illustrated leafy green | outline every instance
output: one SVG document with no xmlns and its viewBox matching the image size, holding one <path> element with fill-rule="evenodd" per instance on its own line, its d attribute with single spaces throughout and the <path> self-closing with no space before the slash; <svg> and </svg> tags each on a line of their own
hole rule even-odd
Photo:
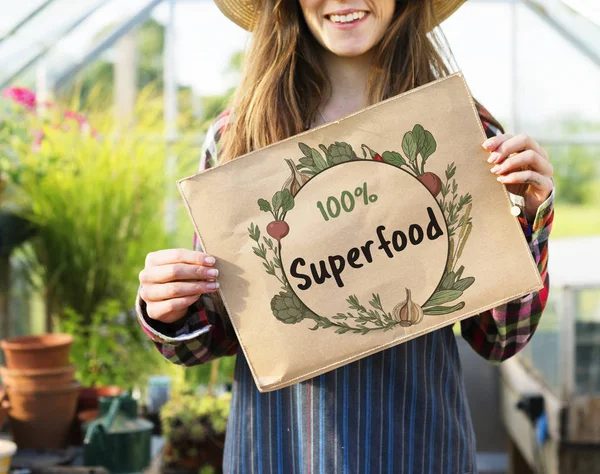
<svg viewBox="0 0 600 474">
<path fill-rule="evenodd" d="M 284 214 L 292 209 L 293 209 L 295 203 L 294 202 L 294 198 L 291 193 L 289 189 L 288 190 L 287 188 L 282 191 L 280 191 L 281 195 L 281 209 Z"/>
<path fill-rule="evenodd" d="M 277 214 L 282 205 L 282 191 L 277 191 L 274 195 L 272 199 L 272 204 L 273 212 Z"/>
<path fill-rule="evenodd" d="M 387 151 L 382 154 L 382 157 L 385 162 L 395 166 L 399 168 L 406 165 L 407 164 L 405 159 L 399 154 L 400 153 Z"/>
<path fill-rule="evenodd" d="M 415 141 L 417 149 L 415 155 L 419 153 L 422 149 L 425 144 L 426 138 L 426 133 L 424 129 L 420 124 L 416 124 L 413 128 L 412 133 L 413 138 Z"/>
<path fill-rule="evenodd" d="M 272 212 L 271 204 L 266 200 L 264 199 L 259 199 L 258 202 L 259 207 L 261 211 L 266 212 Z"/>
<path fill-rule="evenodd" d="M 417 155 L 417 143 L 414 138 L 412 132 L 406 132 L 403 139 L 402 146 L 404 152 L 410 162 L 415 162 Z"/>
<path fill-rule="evenodd" d="M 425 131 L 424 136 L 424 143 L 420 150 L 424 163 L 437 149 L 437 144 L 435 139 L 429 131 Z"/>
</svg>

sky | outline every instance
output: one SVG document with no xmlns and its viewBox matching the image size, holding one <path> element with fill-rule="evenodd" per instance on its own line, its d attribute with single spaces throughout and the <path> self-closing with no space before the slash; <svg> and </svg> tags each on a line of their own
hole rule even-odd
<svg viewBox="0 0 600 474">
<path fill-rule="evenodd" d="M 582 118 L 600 123 L 600 69 L 562 38 L 527 7 L 519 6 L 515 9 L 517 29 L 514 44 L 511 25 L 513 10 L 509 4 L 501 2 L 469 1 L 442 26 L 458 64 L 464 74 L 474 96 L 499 118 L 512 123 L 512 118 L 517 117 L 517 128 L 535 126 L 541 116 L 550 121 L 559 116 Z M 176 68 L 178 82 L 192 87 L 197 95 L 213 95 L 224 91 L 232 85 L 231 78 L 223 74 L 233 53 L 244 49 L 249 39 L 249 34 L 225 18 L 211 1 L 185 0 L 178 3 L 175 16 L 176 36 Z M 50 60 L 56 66 L 82 57 L 94 37 L 104 26 L 115 22 L 115 18 L 123 18 L 148 0 L 113 0 L 66 38 L 54 44 L 51 36 L 58 33 L 68 14 L 76 16 L 78 8 L 99 0 L 58 0 L 54 11 L 49 10 L 43 25 L 38 25 L 29 32 L 31 42 L 40 41 L 38 29 L 42 27 L 49 31 L 43 38 L 52 45 Z M 17 4 L 11 0 L 0 0 L 0 6 L 9 1 L 14 8 L 0 10 L 0 35 L 11 22 L 10 16 L 18 17 L 41 0 L 24 0 Z M 600 16 L 591 4 L 598 0 L 564 0 L 597 14 L 589 19 L 600 22 Z M 163 4 L 154 9 L 152 16 L 163 24 L 168 19 L 168 6 Z M 18 54 L 19 44 L 12 45 L 14 54 Z M 4 44 L 4 53 L 0 48 L 0 60 L 8 48 Z M 517 80 L 513 82 L 511 73 L 514 68 Z M 22 35 L 21 46 L 27 39 L 27 35 Z M 530 133 L 548 131 L 524 130 Z M 511 99 L 513 89 L 515 100 Z"/>
</svg>

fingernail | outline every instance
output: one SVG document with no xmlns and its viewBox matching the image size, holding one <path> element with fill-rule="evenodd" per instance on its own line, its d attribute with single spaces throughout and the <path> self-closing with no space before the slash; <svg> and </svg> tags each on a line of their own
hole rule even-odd
<svg viewBox="0 0 600 474">
<path fill-rule="evenodd" d="M 497 176 L 497 181 L 502 182 L 504 182 L 505 178 L 504 176 L 499 176 L 498 178 Z"/>
<path fill-rule="evenodd" d="M 491 173 L 495 173 L 499 171 L 502 168 L 498 165 L 495 166 L 490 169 Z"/>
<path fill-rule="evenodd" d="M 499 159 L 500 155 L 499 153 L 495 152 L 493 152 L 488 159 L 489 164 L 490 163 L 494 163 Z"/>
<path fill-rule="evenodd" d="M 210 269 L 208 270 L 207 271 L 207 275 L 213 277 L 217 277 L 219 272 L 218 269 Z"/>
<path fill-rule="evenodd" d="M 482 145 L 482 147 L 486 149 L 490 149 L 493 148 L 493 147 L 495 140 L 493 138 L 486 140 Z"/>
<path fill-rule="evenodd" d="M 207 289 L 210 290 L 216 290 L 220 286 L 218 282 L 212 282 L 207 284 Z"/>
<path fill-rule="evenodd" d="M 215 264 L 216 263 L 216 259 L 214 257 L 210 256 L 206 256 L 204 259 L 204 262 L 209 265 Z"/>
</svg>

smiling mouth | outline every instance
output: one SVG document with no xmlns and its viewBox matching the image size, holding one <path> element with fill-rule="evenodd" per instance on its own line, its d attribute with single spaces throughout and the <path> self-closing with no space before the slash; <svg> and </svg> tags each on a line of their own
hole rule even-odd
<svg viewBox="0 0 600 474">
<path fill-rule="evenodd" d="M 330 14 L 325 17 L 330 21 L 335 24 L 348 24 L 355 23 L 365 18 L 369 13 L 365 11 L 355 11 L 342 14 Z"/>
</svg>

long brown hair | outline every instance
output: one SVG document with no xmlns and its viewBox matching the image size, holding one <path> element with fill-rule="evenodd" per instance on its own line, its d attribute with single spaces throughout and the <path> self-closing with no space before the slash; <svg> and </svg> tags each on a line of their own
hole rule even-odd
<svg viewBox="0 0 600 474">
<path fill-rule="evenodd" d="M 226 161 L 305 131 L 314 119 L 320 105 L 328 98 L 331 88 L 319 51 L 321 47 L 308 29 L 297 0 L 263 0 L 250 47 L 246 54 L 241 82 L 232 104 L 234 119 L 223 139 L 222 161 Z M 431 32 L 437 24 L 432 0 L 398 0 L 392 22 L 384 37 L 376 47 L 373 64 L 367 87 L 367 101 L 372 104 L 448 75 L 449 69 L 442 54 L 442 45 Z"/>
</svg>

